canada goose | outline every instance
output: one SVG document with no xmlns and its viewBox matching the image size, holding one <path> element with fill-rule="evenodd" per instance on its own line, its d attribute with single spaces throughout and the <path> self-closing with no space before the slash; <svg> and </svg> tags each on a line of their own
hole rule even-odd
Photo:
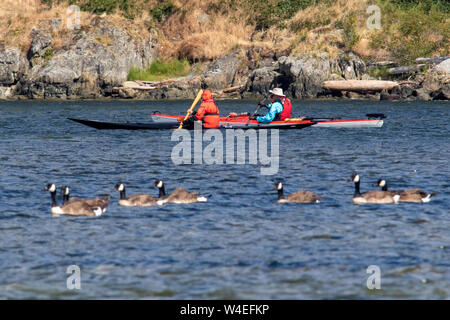
<svg viewBox="0 0 450 320">
<path fill-rule="evenodd" d="M 109 204 L 110 196 L 106 196 L 98 197 L 94 199 L 82 199 L 75 197 L 70 198 L 70 189 L 68 186 L 65 186 L 61 187 L 61 193 L 63 196 L 63 205 L 67 203 L 73 202 L 76 201 L 81 201 L 87 204 L 92 207 L 101 207 L 103 213 L 105 212 Z"/>
<path fill-rule="evenodd" d="M 430 198 L 438 194 L 440 192 L 434 192 L 430 194 L 420 189 L 409 189 L 396 191 L 388 190 L 388 186 L 386 180 L 382 179 L 379 179 L 377 183 L 378 186 L 382 188 L 382 191 L 386 191 L 392 193 L 400 194 L 399 202 L 423 202 L 425 203 L 430 201 Z"/>
<path fill-rule="evenodd" d="M 383 204 L 398 203 L 400 196 L 399 194 L 391 194 L 390 192 L 384 191 L 374 190 L 376 191 L 370 191 L 363 194 L 360 193 L 360 176 L 357 174 L 353 174 L 351 178 L 355 185 L 355 192 L 353 198 L 353 203 L 358 204 L 372 203 Z"/>
<path fill-rule="evenodd" d="M 102 212 L 103 212 L 101 207 L 92 207 L 87 204 L 83 202 L 77 201 L 69 202 L 61 206 L 58 205 L 56 198 L 56 184 L 50 183 L 46 185 L 45 189 L 49 191 L 51 196 L 52 202 L 52 206 L 51 211 L 53 216 L 57 216 L 65 214 L 69 215 L 86 216 L 101 216 Z"/>
<path fill-rule="evenodd" d="M 154 184 L 159 190 L 159 195 L 158 204 L 161 205 L 165 203 L 175 203 L 180 204 L 185 203 L 206 202 L 208 196 L 202 196 L 197 193 L 189 192 L 182 188 L 178 188 L 174 190 L 170 195 L 166 195 L 164 182 L 161 180 L 156 180 Z"/>
<path fill-rule="evenodd" d="M 280 182 L 276 182 L 275 187 L 278 191 L 278 198 L 277 202 L 280 203 L 292 202 L 309 203 L 319 203 L 323 198 L 310 191 L 304 190 L 300 190 L 294 193 L 290 194 L 286 197 L 284 197 L 283 184 Z"/>
<path fill-rule="evenodd" d="M 124 184 L 119 182 L 115 185 L 114 189 L 120 192 L 120 196 L 119 205 L 124 206 L 138 206 L 142 207 L 147 206 L 152 206 L 157 204 L 158 199 L 147 194 L 136 194 L 129 197 L 126 197 L 126 190 Z"/>
</svg>

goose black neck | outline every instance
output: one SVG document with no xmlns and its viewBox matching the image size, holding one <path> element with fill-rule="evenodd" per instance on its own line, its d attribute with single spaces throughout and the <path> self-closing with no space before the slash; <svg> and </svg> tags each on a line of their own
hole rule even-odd
<svg viewBox="0 0 450 320">
<path fill-rule="evenodd" d="M 69 200 L 69 195 L 68 194 L 64 194 L 63 199 L 63 204 L 66 204 Z"/>
<path fill-rule="evenodd" d="M 386 182 L 385 184 L 382 188 L 382 191 L 388 191 L 388 187 Z"/>
<path fill-rule="evenodd" d="M 52 201 L 52 207 L 58 207 L 58 204 L 56 198 L 56 191 L 52 191 L 54 192 L 50 192 Z"/>
<path fill-rule="evenodd" d="M 166 196 L 165 190 L 165 186 L 164 185 L 160 188 L 159 189 L 159 198 L 161 198 L 165 196 Z"/>
<path fill-rule="evenodd" d="M 360 181 L 356 181 L 358 182 L 355 182 L 355 194 L 353 195 L 358 196 L 360 196 L 361 195 L 360 190 Z"/>
<path fill-rule="evenodd" d="M 279 189 L 278 190 L 278 200 L 285 198 L 284 197 L 284 195 L 283 188 Z"/>
<path fill-rule="evenodd" d="M 121 200 L 125 200 L 126 198 L 126 192 L 124 187 L 123 190 L 120 191 L 120 198 Z"/>
</svg>

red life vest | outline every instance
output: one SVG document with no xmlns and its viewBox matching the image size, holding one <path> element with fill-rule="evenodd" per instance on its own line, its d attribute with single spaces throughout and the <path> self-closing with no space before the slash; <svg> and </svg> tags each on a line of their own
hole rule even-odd
<svg viewBox="0 0 450 320">
<path fill-rule="evenodd" d="M 200 105 L 195 117 L 198 120 L 203 120 L 203 124 L 204 128 L 218 128 L 220 123 L 219 118 L 219 110 L 213 100 L 212 94 L 210 90 L 206 89 L 202 95 L 203 101 Z"/>
<path fill-rule="evenodd" d="M 280 102 L 282 103 L 283 109 L 279 116 L 281 121 L 282 120 L 283 120 L 291 117 L 292 107 L 292 105 L 290 101 L 287 97 L 284 97 Z"/>
</svg>

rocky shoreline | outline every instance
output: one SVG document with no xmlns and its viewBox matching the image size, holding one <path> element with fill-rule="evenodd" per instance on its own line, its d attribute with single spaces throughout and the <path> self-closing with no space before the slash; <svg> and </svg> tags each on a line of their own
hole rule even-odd
<svg viewBox="0 0 450 320">
<path fill-rule="evenodd" d="M 66 42 L 57 48 L 53 43 L 51 28 L 61 22 L 56 19 L 41 22 L 30 34 L 31 45 L 25 55 L 16 47 L 6 47 L 0 43 L 0 100 L 29 99 L 188 99 L 194 98 L 200 88 L 210 88 L 218 98 L 232 98 L 257 99 L 268 94 L 268 90 L 274 87 L 282 87 L 288 95 L 294 99 L 359 99 L 384 100 L 450 100 L 450 58 L 426 60 L 415 69 L 393 68 L 393 74 L 398 71 L 401 76 L 398 81 L 398 85 L 389 90 L 361 92 L 323 89 L 323 82 L 330 80 L 371 80 L 376 78 L 369 76 L 372 65 L 368 65 L 358 56 L 351 52 L 343 52 L 336 58 L 331 58 L 326 52 L 315 55 L 291 56 L 274 53 L 263 53 L 252 47 L 229 54 L 207 64 L 185 77 L 136 86 L 126 84 L 128 72 L 131 67 L 143 68 L 157 58 L 158 43 L 156 38 L 150 34 L 146 37 L 136 37 L 98 17 L 93 19 L 88 27 L 68 33 Z"/>
</svg>

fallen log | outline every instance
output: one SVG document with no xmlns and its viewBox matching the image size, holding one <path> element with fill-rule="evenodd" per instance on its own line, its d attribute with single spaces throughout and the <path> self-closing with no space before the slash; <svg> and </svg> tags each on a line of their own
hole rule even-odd
<svg viewBox="0 0 450 320">
<path fill-rule="evenodd" d="M 444 57 L 428 58 L 418 58 L 414 61 L 421 63 L 419 62 L 424 63 L 437 64 L 444 61 L 448 59 L 450 59 L 450 56 L 442 56 Z"/>
<path fill-rule="evenodd" d="M 126 81 L 123 83 L 123 87 L 126 88 L 134 89 L 139 90 L 151 90 L 156 88 L 157 87 L 145 85 L 141 84 L 143 83 L 139 84 L 138 82 L 132 81 Z"/>
<path fill-rule="evenodd" d="M 358 92 L 375 91 L 389 90 L 398 85 L 398 83 L 393 81 L 373 80 L 335 80 L 331 81 L 325 81 L 322 86 L 323 88 L 328 90 L 345 91 L 354 91 Z"/>
<path fill-rule="evenodd" d="M 369 67 L 383 67 L 392 66 L 396 66 L 396 63 L 393 61 L 378 61 L 370 63 L 369 62 Z"/>
<path fill-rule="evenodd" d="M 388 69 L 388 73 L 394 75 L 403 74 L 407 74 L 416 72 L 421 70 L 427 65 L 425 64 L 421 64 L 417 65 L 409 66 L 396 67 Z"/>
<path fill-rule="evenodd" d="M 241 86 L 236 86 L 223 89 L 223 93 L 229 93 L 241 90 L 243 88 L 242 84 Z"/>
</svg>

